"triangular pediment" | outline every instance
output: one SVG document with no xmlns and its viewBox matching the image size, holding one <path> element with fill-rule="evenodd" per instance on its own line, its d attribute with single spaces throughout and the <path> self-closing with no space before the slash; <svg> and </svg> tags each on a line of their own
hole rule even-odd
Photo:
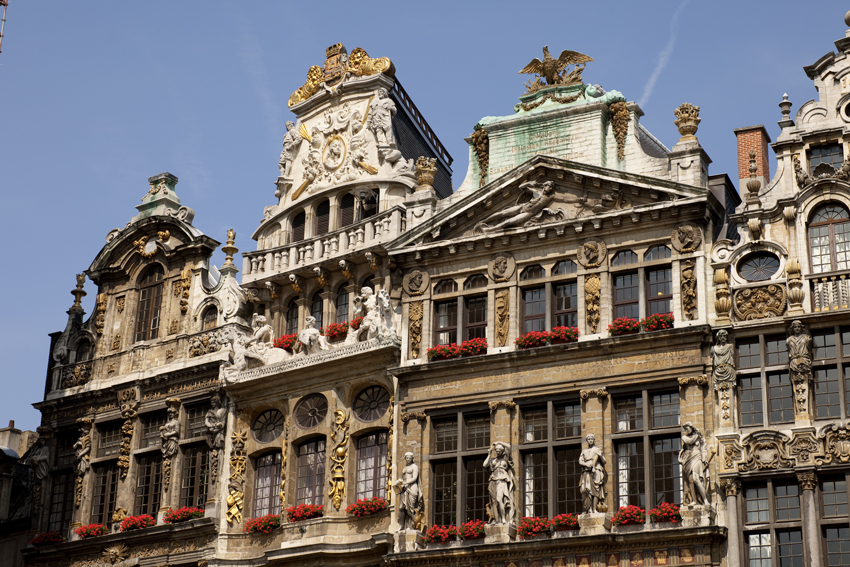
<svg viewBox="0 0 850 567">
<path fill-rule="evenodd" d="M 586 224 L 598 228 L 607 218 L 609 224 L 624 216 L 640 219 L 641 214 L 655 217 L 660 209 L 686 206 L 705 201 L 709 192 L 705 189 L 639 175 L 625 173 L 545 156 L 537 156 L 517 168 L 465 197 L 461 197 L 427 222 L 411 230 L 393 243 L 392 248 L 465 239 L 487 238 L 551 228 L 561 233 L 568 227 L 580 233 Z"/>
</svg>

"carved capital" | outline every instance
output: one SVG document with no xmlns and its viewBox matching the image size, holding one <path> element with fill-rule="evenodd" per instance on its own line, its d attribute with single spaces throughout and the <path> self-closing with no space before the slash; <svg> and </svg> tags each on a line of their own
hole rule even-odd
<svg viewBox="0 0 850 567">
<path fill-rule="evenodd" d="M 815 471 L 804 471 L 802 472 L 798 472 L 796 476 L 800 487 L 803 490 L 814 490 L 817 484 L 817 477 Z"/>
<path fill-rule="evenodd" d="M 581 399 L 585 400 L 591 397 L 605 398 L 609 395 L 605 387 L 601 388 L 584 390 L 581 390 L 580 395 Z"/>
<path fill-rule="evenodd" d="M 507 400 L 493 401 L 489 402 L 489 407 L 491 412 L 493 412 L 500 408 L 504 408 L 510 410 L 514 409 L 516 407 L 516 403 L 511 399 L 505 399 Z"/>
<path fill-rule="evenodd" d="M 708 380 L 707 375 L 703 374 L 701 375 L 686 377 L 680 377 L 678 380 L 680 386 L 687 386 L 691 384 L 701 386 L 705 386 L 708 384 Z"/>
<path fill-rule="evenodd" d="M 400 416 L 401 422 L 408 423 L 412 418 L 420 422 L 425 422 L 427 419 L 427 415 L 423 412 L 403 412 Z"/>
<path fill-rule="evenodd" d="M 726 496 L 737 496 L 741 488 L 741 481 L 737 478 L 725 478 L 720 480 L 720 486 L 724 491 Z"/>
</svg>

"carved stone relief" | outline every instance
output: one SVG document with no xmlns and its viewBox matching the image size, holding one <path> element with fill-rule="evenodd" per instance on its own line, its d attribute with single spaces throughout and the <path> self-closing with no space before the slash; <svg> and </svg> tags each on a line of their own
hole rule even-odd
<svg viewBox="0 0 850 567">
<path fill-rule="evenodd" d="M 604 387 L 600 387 L 602 388 L 581 390 L 580 395 L 581 399 L 585 400 L 591 397 L 606 398 L 608 395 L 607 389 Z"/>
<path fill-rule="evenodd" d="M 139 394 L 136 388 L 129 388 L 118 393 L 118 400 L 121 411 L 121 415 L 124 420 L 122 424 L 122 439 L 119 450 L 119 454 L 117 466 L 119 467 L 119 475 L 122 481 L 126 478 L 130 464 L 130 454 L 132 447 L 132 440 L 134 432 L 134 423 L 137 413 L 137 409 L 140 403 Z"/>
<path fill-rule="evenodd" d="M 120 333 L 116 333 L 111 344 L 111 350 L 116 351 L 114 350 L 119 350 L 121 345 L 121 337 Z"/>
<path fill-rule="evenodd" d="M 782 316 L 786 308 L 786 294 L 784 285 L 771 284 L 766 286 L 742 289 L 735 292 L 733 302 L 734 313 L 739 320 L 748 321 Z"/>
<path fill-rule="evenodd" d="M 480 174 L 479 187 L 483 187 L 486 182 L 486 178 L 489 168 L 489 139 L 488 134 L 484 129 L 480 128 L 474 131 L 471 138 L 473 148 L 479 168 Z"/>
<path fill-rule="evenodd" d="M 119 314 L 123 313 L 125 306 L 126 302 L 126 298 L 124 297 L 119 297 L 116 301 L 116 307 L 117 311 Z"/>
<path fill-rule="evenodd" d="M 63 377 L 61 387 L 66 388 L 83 385 L 89 382 L 92 377 L 92 363 L 83 363 L 69 367 L 63 368 Z"/>
<path fill-rule="evenodd" d="M 683 315 L 685 320 L 692 320 L 696 319 L 698 315 L 697 294 L 697 280 L 695 272 L 696 263 L 692 259 L 688 259 L 681 263 L 681 291 Z"/>
<path fill-rule="evenodd" d="M 789 357 L 789 367 L 795 393 L 795 411 L 798 418 L 803 419 L 809 419 L 809 387 L 812 377 L 812 356 L 811 349 L 812 339 L 806 328 L 798 319 L 791 323 L 791 333 L 786 340 Z"/>
<path fill-rule="evenodd" d="M 733 441 L 734 442 L 725 442 L 720 445 L 721 449 L 720 450 L 724 469 L 729 470 L 734 470 L 736 462 L 741 461 L 743 457 L 742 448 L 738 443 Z"/>
<path fill-rule="evenodd" d="M 731 425 L 732 414 L 733 398 L 736 378 L 735 369 L 733 344 L 728 339 L 728 332 L 722 329 L 717 332 L 715 344 L 711 349 L 715 389 L 718 393 L 721 422 L 725 425 Z"/>
<path fill-rule="evenodd" d="M 491 279 L 495 282 L 504 282 L 510 280 L 513 276 L 516 270 L 516 262 L 512 255 L 506 252 L 494 254 L 488 264 L 488 272 Z"/>
<path fill-rule="evenodd" d="M 496 343 L 496 347 L 504 347 L 507 343 L 509 331 L 510 317 L 510 289 L 503 289 L 496 292 L 495 297 L 495 309 L 496 319 L 495 323 Z"/>
<path fill-rule="evenodd" d="M 409 351 L 411 359 L 415 359 L 419 358 L 420 354 L 422 335 L 422 327 L 424 302 L 420 301 L 416 301 L 409 304 L 408 321 L 409 319 Z"/>
<path fill-rule="evenodd" d="M 512 410 L 516 408 L 516 403 L 511 399 L 507 399 L 505 400 L 493 401 L 489 402 L 489 408 L 491 412 L 493 412 L 500 408 L 503 408 L 508 410 Z"/>
<path fill-rule="evenodd" d="M 850 460 L 850 431 L 845 423 L 832 423 L 822 428 L 818 434 L 818 438 L 824 440 L 824 445 L 825 457 L 816 459 L 817 466 L 836 463 L 847 464 Z"/>
<path fill-rule="evenodd" d="M 344 499 L 346 490 L 345 473 L 345 468 L 347 457 L 349 435 L 348 433 L 349 427 L 347 411 L 343 410 L 336 410 L 334 413 L 334 424 L 331 439 L 336 443 L 330 455 L 330 459 L 332 462 L 329 481 L 330 487 L 328 494 L 335 509 L 339 510 Z M 341 437 L 337 438 L 338 433 Z"/>
<path fill-rule="evenodd" d="M 188 355 L 191 358 L 219 351 L 224 343 L 226 345 L 226 340 L 221 330 L 219 330 L 192 337 L 189 342 Z"/>
<path fill-rule="evenodd" d="M 99 293 L 96 298 L 96 316 L 95 321 L 96 331 L 98 335 L 102 335 L 104 330 L 106 317 L 105 314 L 107 303 L 107 293 Z"/>
<path fill-rule="evenodd" d="M 595 238 L 591 238 L 584 241 L 577 249 L 577 259 L 582 266 L 589 269 L 599 267 L 605 259 L 607 254 L 607 247 L 601 239 Z"/>
<path fill-rule="evenodd" d="M 618 160 L 625 160 L 625 144 L 627 137 L 630 114 L 625 102 L 619 101 L 609 105 L 609 109 L 611 113 L 611 124 L 617 144 L 617 148 Z"/>
<path fill-rule="evenodd" d="M 790 453 L 796 458 L 798 465 L 811 463 L 814 455 L 821 453 L 820 444 L 812 433 L 807 432 L 795 435 L 794 439 L 790 445 Z"/>
<path fill-rule="evenodd" d="M 181 403 L 180 398 L 170 398 L 165 401 L 168 407 L 166 423 L 160 427 L 161 447 L 163 466 L 163 491 L 165 495 L 169 494 L 172 460 L 178 453 L 181 430 L 179 419 L 179 410 Z"/>
<path fill-rule="evenodd" d="M 601 280 L 599 274 L 592 274 L 585 277 L 585 286 L 586 322 L 591 334 L 597 333 L 600 319 Z"/>
<path fill-rule="evenodd" d="M 691 224 L 682 224 L 673 231 L 671 237 L 671 243 L 674 249 L 681 253 L 690 253 L 696 251 L 702 243 L 702 235 L 701 231 L 698 227 Z"/>
<path fill-rule="evenodd" d="M 411 296 L 416 296 L 421 295 L 429 288 L 430 280 L 430 276 L 428 272 L 423 270 L 414 269 L 404 276 L 402 285 L 405 291 Z"/>
<path fill-rule="evenodd" d="M 228 488 L 226 519 L 228 524 L 241 523 L 243 519 L 242 511 L 243 507 L 244 492 L 244 488 L 247 454 L 245 449 L 245 445 L 247 438 L 247 430 L 241 429 L 233 432 L 231 439 L 232 445 L 230 459 L 230 469 L 231 473 L 229 477 Z"/>
<path fill-rule="evenodd" d="M 745 462 L 738 465 L 739 471 L 744 472 L 755 470 L 763 470 L 793 467 L 793 461 L 788 457 L 786 445 L 789 439 L 787 435 L 774 431 L 763 430 L 752 433 L 742 440 L 745 451 Z"/>
<path fill-rule="evenodd" d="M 741 483 L 739 479 L 735 478 L 725 478 L 720 480 L 720 485 L 724 492 L 726 496 L 737 496 L 741 488 Z"/>
<path fill-rule="evenodd" d="M 210 400 L 210 408 L 205 415 L 205 426 L 207 430 L 207 442 L 210 449 L 210 473 L 212 486 L 216 486 L 216 481 L 219 471 L 219 456 L 224 447 L 227 410 L 223 407 L 221 394 L 217 393 L 212 393 Z"/>
<path fill-rule="evenodd" d="M 518 188 L 526 193 L 520 196 L 515 205 L 502 208 L 490 214 L 485 218 L 477 223 L 473 229 L 473 233 L 478 234 L 491 232 L 509 228 L 549 222 L 566 218 L 565 210 L 558 208 L 548 208 L 555 200 L 557 188 L 552 181 L 545 181 L 533 180 L 524 182 Z"/>
<path fill-rule="evenodd" d="M 84 478 L 90 468 L 90 464 L 92 441 L 91 437 L 92 425 L 92 419 L 88 417 L 83 417 L 76 422 L 80 424 L 80 435 L 73 447 L 75 454 L 75 507 L 81 506 Z"/>
<path fill-rule="evenodd" d="M 804 471 L 802 472 L 798 472 L 796 476 L 800 487 L 803 490 L 815 490 L 817 483 L 817 477 L 815 471 Z"/>
</svg>

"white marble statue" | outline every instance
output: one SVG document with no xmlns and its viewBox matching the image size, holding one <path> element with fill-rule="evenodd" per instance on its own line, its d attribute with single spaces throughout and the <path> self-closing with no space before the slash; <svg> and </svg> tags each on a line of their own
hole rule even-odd
<svg viewBox="0 0 850 567">
<path fill-rule="evenodd" d="M 416 516 L 423 508 L 421 483 L 418 466 L 414 462 L 414 454 L 410 452 L 405 452 L 404 457 L 406 464 L 401 473 L 401 478 L 395 481 L 394 489 L 398 495 L 399 525 L 401 530 L 411 530 L 416 529 Z"/>
<path fill-rule="evenodd" d="M 367 125 L 373 133 L 377 144 L 395 147 L 395 142 L 392 124 L 392 118 L 396 114 L 397 109 L 394 103 L 389 97 L 386 89 L 382 88 L 377 91 L 377 97 L 371 101 L 369 105 L 369 112 L 367 118 Z"/>
<path fill-rule="evenodd" d="M 345 343 L 347 345 L 378 338 L 381 344 L 399 344 L 399 339 L 392 320 L 392 307 L 389 295 L 385 290 L 380 290 L 376 296 L 371 288 L 365 287 L 361 289 L 361 295 L 354 298 L 354 317 L 362 316 L 363 320 L 357 330 L 349 330 Z"/>
<path fill-rule="evenodd" d="M 586 439 L 588 447 L 581 452 L 579 462 L 582 471 L 580 479 L 580 490 L 583 500 L 583 514 L 597 513 L 599 504 L 605 502 L 605 480 L 606 472 L 604 468 L 606 461 L 601 448 L 595 446 L 595 438 L 594 434 L 587 434 Z"/>
<path fill-rule="evenodd" d="M 507 525 L 514 524 L 516 511 L 514 496 L 516 481 L 509 444 L 502 442 L 493 442 L 483 466 L 490 471 L 489 483 L 488 487 L 490 507 L 492 517 L 489 523 Z"/>
<path fill-rule="evenodd" d="M 279 165 L 281 178 L 289 175 L 297 149 L 301 142 L 302 138 L 292 121 L 286 121 L 286 127 L 287 131 L 283 140 L 283 149 L 280 155 Z"/>
<path fill-rule="evenodd" d="M 681 448 L 678 458 L 684 482 L 684 504 L 705 504 L 709 502 L 706 494 L 708 461 L 707 445 L 704 436 L 691 422 L 687 422 L 682 425 Z"/>
<path fill-rule="evenodd" d="M 315 329 L 316 319 L 312 316 L 306 316 L 305 322 L 307 327 L 298 332 L 298 340 L 301 345 L 302 353 L 308 355 L 316 354 L 322 351 L 329 350 L 331 347 L 325 337 L 321 335 L 319 329 Z"/>
</svg>

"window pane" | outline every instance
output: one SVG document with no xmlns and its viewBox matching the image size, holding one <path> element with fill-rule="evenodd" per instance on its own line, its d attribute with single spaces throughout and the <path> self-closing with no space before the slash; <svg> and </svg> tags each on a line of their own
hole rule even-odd
<svg viewBox="0 0 850 567">
<path fill-rule="evenodd" d="M 769 400 L 770 408 L 769 414 L 771 423 L 794 422 L 794 391 L 787 371 L 780 372 L 772 372 L 767 374 Z"/>
<path fill-rule="evenodd" d="M 635 505 L 645 508 L 644 483 L 644 447 L 642 442 L 623 443 L 617 444 L 618 503 L 619 507 Z"/>
<path fill-rule="evenodd" d="M 560 439 L 572 437 L 577 437 L 581 435 L 581 408 L 580 404 L 565 404 L 557 407 L 556 412 L 556 437 Z"/>
<path fill-rule="evenodd" d="M 311 315 L 316 319 L 315 326 L 317 328 L 321 328 L 323 325 L 323 300 L 318 294 L 313 300 L 311 307 Z"/>
<path fill-rule="evenodd" d="M 787 364 L 789 360 L 788 355 L 787 346 L 785 337 L 766 337 L 765 342 L 767 357 L 766 365 L 771 366 L 783 364 Z"/>
<path fill-rule="evenodd" d="M 639 281 L 637 273 L 614 275 L 614 288 L 615 318 L 628 317 L 636 319 L 639 318 Z"/>
<path fill-rule="evenodd" d="M 341 324 L 348 320 L 348 292 L 343 288 L 338 291 L 338 294 L 336 300 L 336 323 Z"/>
<path fill-rule="evenodd" d="M 117 490 L 117 480 L 118 474 L 117 463 L 112 463 L 98 466 L 94 468 L 95 476 L 95 480 L 92 501 L 91 523 L 107 524 L 111 524 L 112 513 L 114 512 Z"/>
<path fill-rule="evenodd" d="M 745 376 L 739 378 L 741 425 L 743 426 L 762 425 L 763 419 L 761 380 L 760 376 Z"/>
<path fill-rule="evenodd" d="M 754 339 L 740 340 L 736 341 L 738 352 L 738 368 L 757 368 L 761 366 L 759 339 Z"/>
<path fill-rule="evenodd" d="M 435 442 L 435 452 L 453 451 L 457 449 L 457 420 L 434 422 Z"/>
<path fill-rule="evenodd" d="M 747 534 L 748 552 L 748 559 L 749 567 L 771 567 L 771 549 L 770 534 Z"/>
<path fill-rule="evenodd" d="M 547 410 L 544 408 L 541 409 L 527 410 L 523 410 L 524 433 L 524 442 L 546 441 L 548 438 L 547 430 L 548 432 Z"/>
<path fill-rule="evenodd" d="M 554 327 L 562 326 L 573 327 L 577 327 L 577 284 L 573 282 L 558 285 L 554 286 L 555 316 Z"/>
<path fill-rule="evenodd" d="M 532 289 L 523 289 L 523 307 L 524 333 L 535 331 L 545 331 L 545 311 L 546 305 L 545 288 L 536 288 Z"/>
<path fill-rule="evenodd" d="M 831 329 L 812 331 L 812 342 L 814 359 L 819 360 L 836 358 L 836 339 L 834 331 L 831 327 Z"/>
<path fill-rule="evenodd" d="M 70 470 L 62 473 L 57 473 L 53 475 L 53 483 L 50 498 L 50 503 L 48 525 L 48 531 L 58 530 L 63 532 L 69 528 L 72 517 L 75 480 L 75 476 Z"/>
<path fill-rule="evenodd" d="M 681 448 L 681 440 L 678 436 L 674 438 L 660 439 L 653 440 L 653 456 L 655 499 L 654 505 L 658 505 L 664 502 L 674 504 L 681 504 L 682 498 L 681 466 L 678 460 L 678 455 Z"/>
<path fill-rule="evenodd" d="M 850 528 L 846 527 L 829 527 L 824 530 L 824 538 L 826 542 L 827 560 L 828 567 L 843 567 L 850 566 Z"/>
<path fill-rule="evenodd" d="M 672 393 L 656 394 L 652 395 L 652 402 L 653 428 L 679 426 L 679 413 L 680 397 L 677 391 Z"/>
<path fill-rule="evenodd" d="M 557 263 L 553 268 L 552 275 L 565 275 L 575 273 L 577 272 L 577 267 L 576 263 L 570 260 L 566 260 Z"/>
<path fill-rule="evenodd" d="M 137 482 L 135 498 L 135 515 L 148 514 L 156 518 L 160 505 L 162 474 L 162 455 L 154 453 L 137 459 L 138 468 L 137 473 Z"/>
<path fill-rule="evenodd" d="M 799 488 L 797 484 L 782 484 L 774 483 L 776 521 L 795 520 L 800 520 L 800 505 Z"/>
<path fill-rule="evenodd" d="M 539 451 L 524 455 L 524 474 L 523 481 L 524 503 L 524 515 L 528 517 L 548 517 L 548 452 Z"/>
<path fill-rule="evenodd" d="M 121 429 L 120 424 L 113 424 L 115 425 L 106 426 L 101 429 L 100 441 L 98 447 L 97 457 L 102 457 L 114 455 L 118 454 L 121 441 Z"/>
<path fill-rule="evenodd" d="M 618 252 L 612 259 L 610 264 L 613 266 L 622 266 L 632 264 L 637 262 L 637 256 L 632 250 L 628 250 Z"/>
<path fill-rule="evenodd" d="M 658 245 L 649 249 L 645 255 L 645 260 L 650 261 L 671 258 L 671 252 L 670 248 L 664 245 Z"/>
<path fill-rule="evenodd" d="M 555 450 L 556 470 L 556 506 L 555 515 L 566 513 L 580 514 L 582 510 L 582 496 L 580 492 L 580 485 L 581 469 L 578 463 L 581 451 L 580 447 Z"/>
<path fill-rule="evenodd" d="M 671 312 L 672 286 L 672 268 L 664 268 L 660 269 L 647 271 L 647 279 L 648 287 L 647 292 L 648 308 L 648 315 L 659 314 L 666 314 Z"/>
<path fill-rule="evenodd" d="M 489 472 L 484 466 L 484 458 L 465 459 L 467 485 L 466 488 L 466 514 L 465 521 L 480 520 L 487 521 L 486 508 L 489 502 L 489 494 L 488 490 L 489 482 Z"/>
<path fill-rule="evenodd" d="M 526 268 L 521 272 L 520 277 L 521 280 L 525 280 L 541 278 L 545 277 L 545 272 L 543 268 L 539 265 L 534 265 Z"/>
<path fill-rule="evenodd" d="M 194 446 L 186 450 L 184 454 L 183 473 L 181 491 L 181 506 L 198 507 L 203 508 L 205 505 L 209 480 L 209 455 L 207 446 Z"/>
<path fill-rule="evenodd" d="M 642 397 L 637 397 L 633 398 L 625 398 L 617 400 L 616 404 L 617 424 L 617 431 L 626 431 L 643 429 L 643 416 Z"/>
<path fill-rule="evenodd" d="M 439 525 L 456 525 L 456 503 L 457 491 L 456 470 L 456 461 L 441 463 L 434 463 L 434 481 L 435 485 L 434 502 L 434 524 Z"/>
<path fill-rule="evenodd" d="M 766 486 L 747 487 L 745 491 L 746 511 L 746 523 L 763 523 L 769 521 L 769 510 L 768 491 Z"/>
<path fill-rule="evenodd" d="M 160 413 L 158 414 L 148 415 L 143 417 L 143 436 L 141 444 L 141 448 L 156 447 L 161 445 L 161 437 L 159 428 L 165 424 L 167 417 L 166 413 Z"/>
<path fill-rule="evenodd" d="M 812 262 L 812 269 L 814 273 L 820 273 L 832 271 L 831 262 L 830 249 L 829 226 L 820 226 L 809 228 L 809 243 Z"/>
<path fill-rule="evenodd" d="M 821 481 L 821 486 L 823 506 L 823 515 L 827 517 L 848 515 L 848 502 L 846 481 L 843 477 L 830 480 L 829 479 Z"/>
<path fill-rule="evenodd" d="M 814 370 L 816 413 L 818 419 L 837 417 L 841 417 L 840 396 L 840 389 L 837 368 L 833 366 L 823 368 L 818 368 Z"/>
<path fill-rule="evenodd" d="M 847 270 L 850 259 L 850 223 L 841 223 L 833 226 L 835 238 L 836 258 L 836 270 Z"/>
<path fill-rule="evenodd" d="M 476 418 L 467 418 L 466 423 L 466 449 L 487 448 L 490 444 L 490 417 L 478 417 Z"/>
<path fill-rule="evenodd" d="M 436 303 L 436 339 L 438 345 L 452 344 L 457 342 L 457 300 L 452 301 Z"/>
<path fill-rule="evenodd" d="M 477 298 L 466 299 L 467 314 L 466 340 L 477 338 L 486 338 L 487 314 L 487 297 L 475 297 Z"/>
<path fill-rule="evenodd" d="M 298 470 L 296 500 L 297 504 L 305 504 L 322 505 L 325 487 L 325 439 L 318 439 L 311 442 L 307 442 L 299 447 L 298 456 Z"/>
<path fill-rule="evenodd" d="M 279 493 L 281 470 L 281 452 L 276 452 L 264 455 L 256 459 L 254 501 L 254 517 L 264 516 L 268 514 L 280 514 L 280 506 Z"/>
<path fill-rule="evenodd" d="M 789 530 L 787 531 L 781 531 L 777 532 L 778 551 L 780 562 L 780 567 L 803 567 L 804 563 L 803 557 L 802 530 Z"/>
<path fill-rule="evenodd" d="M 185 438 L 189 439 L 207 436 L 207 429 L 205 423 L 206 414 L 210 407 L 209 405 L 198 405 L 194 406 L 191 406 L 186 409 L 187 417 L 187 433 Z"/>
<path fill-rule="evenodd" d="M 358 440 L 357 488 L 356 493 L 356 499 L 363 499 L 375 497 L 386 497 L 387 453 L 387 432 L 383 431 L 363 436 Z"/>
</svg>

